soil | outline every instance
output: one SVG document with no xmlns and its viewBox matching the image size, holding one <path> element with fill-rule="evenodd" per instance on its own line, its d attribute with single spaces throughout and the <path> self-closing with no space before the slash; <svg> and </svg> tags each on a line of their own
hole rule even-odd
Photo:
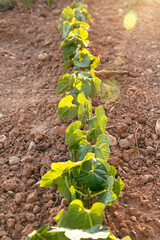
<svg viewBox="0 0 160 240">
<path fill-rule="evenodd" d="M 57 115 L 58 103 L 62 96 L 56 96 L 55 91 L 59 77 L 64 74 L 62 68 L 63 62 L 60 48 L 61 34 L 57 27 L 61 23 L 60 16 L 62 9 L 72 2 L 71 1 L 55 0 L 51 9 L 47 8 L 44 2 L 38 1 L 28 9 L 18 6 L 10 11 L 0 13 L 0 131 L 0 239 L 5 240 L 24 240 L 29 233 L 45 224 L 55 224 L 54 218 L 62 207 L 61 198 L 55 187 L 48 189 L 39 187 L 41 176 L 49 170 L 52 162 L 64 161 L 70 158 L 64 137 L 65 130 L 72 120 L 66 120 L 58 119 Z M 101 101 L 99 96 L 92 100 L 95 107 L 100 104 L 104 107 L 108 120 L 106 131 L 116 138 L 116 145 L 110 147 L 111 151 L 109 162 L 115 166 L 118 174 L 123 180 L 125 184 L 124 190 L 116 204 L 106 208 L 104 222 L 119 239 L 129 234 L 133 240 L 160 240 L 160 234 L 160 160 L 160 137 L 156 135 L 155 128 L 156 122 L 160 117 L 160 2 L 156 0 L 139 4 L 135 1 L 114 0 L 110 1 L 102 0 L 87 0 L 88 9 L 94 21 L 90 25 L 89 38 L 91 43 L 90 50 L 92 54 L 100 57 L 100 64 L 96 70 L 125 70 L 129 74 L 121 75 L 115 74 L 110 78 L 117 81 L 121 87 L 119 98 L 114 103 L 108 104 Z M 123 19 L 128 10 L 135 10 L 139 19 L 134 29 L 127 31 L 123 26 Z M 107 76 L 101 76 L 102 82 Z"/>
</svg>

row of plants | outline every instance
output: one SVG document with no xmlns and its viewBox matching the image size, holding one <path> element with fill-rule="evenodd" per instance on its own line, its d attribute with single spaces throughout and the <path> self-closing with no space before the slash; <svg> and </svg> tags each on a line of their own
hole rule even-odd
<svg viewBox="0 0 160 240">
<path fill-rule="evenodd" d="M 99 58 L 92 55 L 87 48 L 89 46 L 88 33 L 89 26 L 86 22 L 87 20 L 92 21 L 90 15 L 87 11 L 86 5 L 82 3 L 78 3 L 74 1 L 71 5 L 65 8 L 60 16 L 64 21 L 58 26 L 62 34 L 63 41 L 60 48 L 63 50 L 64 70 L 70 72 L 65 74 L 59 79 L 56 94 L 65 94 L 59 103 L 58 108 L 58 114 L 60 118 L 74 118 L 75 121 L 70 124 L 65 133 L 65 141 L 68 145 L 70 153 L 70 160 L 63 162 L 52 163 L 51 168 L 41 179 L 40 187 L 51 187 L 56 184 L 61 195 L 68 200 L 69 204 L 68 211 L 61 210 L 56 217 L 57 227 L 45 226 L 38 230 L 31 233 L 26 240 L 48 239 L 49 240 L 66 240 L 95 239 L 118 240 L 110 231 L 107 227 L 102 225 L 105 207 L 114 204 L 117 200 L 124 186 L 123 182 L 120 177 L 116 178 L 116 169 L 108 163 L 108 158 L 110 153 L 108 136 L 105 133 L 107 118 L 104 110 L 102 106 L 98 106 L 96 109 L 92 107 L 92 99 L 98 92 L 101 82 L 101 80 L 95 76 L 94 69 L 99 65 Z M 122 240 L 131 240 L 128 236 Z"/>
<path fill-rule="evenodd" d="M 30 8 L 32 4 L 33 4 L 37 1 L 35 0 L 0 0 L 0 11 L 4 12 L 8 10 L 13 9 L 15 6 L 20 4 L 26 8 Z M 51 5 L 54 1 L 55 0 L 53 0 L 46 0 L 46 4 L 49 8 Z"/>
</svg>

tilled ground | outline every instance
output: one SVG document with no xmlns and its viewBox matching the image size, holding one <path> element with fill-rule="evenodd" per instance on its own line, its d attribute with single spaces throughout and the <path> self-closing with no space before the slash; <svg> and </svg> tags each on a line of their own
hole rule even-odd
<svg viewBox="0 0 160 240">
<path fill-rule="evenodd" d="M 5 240 L 11 240 L 25 239 L 26 235 L 36 228 L 40 227 L 47 223 L 55 225 L 54 218 L 59 210 L 63 207 L 56 188 L 39 188 L 40 177 L 49 170 L 52 162 L 64 161 L 69 159 L 69 153 L 64 141 L 65 130 L 72 120 L 62 120 L 57 117 L 58 103 L 62 96 L 56 96 L 55 91 L 58 79 L 63 73 L 62 67 L 63 63 L 60 47 L 61 35 L 57 27 L 61 22 L 60 17 L 61 10 L 72 2 L 70 1 L 55 0 L 52 10 L 47 9 L 43 2 L 38 2 L 28 10 L 21 7 L 15 8 L 11 11 L 0 13 L 0 126 L 0 172 L 1 176 L 0 199 L 0 239 Z M 91 53 L 100 57 L 100 64 L 97 70 L 125 70 L 129 73 L 122 76 L 113 74 L 112 79 L 116 79 L 121 87 L 120 95 L 116 102 L 110 104 L 102 103 L 98 97 L 92 101 L 95 107 L 100 104 L 104 107 L 108 120 L 106 131 L 116 138 L 116 145 L 111 146 L 111 153 L 109 162 L 115 166 L 125 185 L 122 195 L 114 206 L 106 208 L 104 224 L 108 226 L 118 237 L 131 236 L 132 240 L 160 240 L 160 189 L 159 180 L 160 140 L 155 133 L 155 124 L 160 115 L 160 3 L 156 0 L 147 5 L 132 4 L 128 1 L 87 0 L 88 10 L 94 19 L 90 29 Z M 138 17 L 137 26 L 131 31 L 126 31 L 123 26 L 123 19 L 126 12 L 131 9 L 136 10 Z M 106 76 L 102 73 L 101 80 L 105 80 Z"/>
</svg>

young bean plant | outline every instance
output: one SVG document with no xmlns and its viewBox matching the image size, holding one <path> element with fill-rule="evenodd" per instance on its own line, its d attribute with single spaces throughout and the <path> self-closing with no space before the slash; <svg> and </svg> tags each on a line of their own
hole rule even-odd
<svg viewBox="0 0 160 240">
<path fill-rule="evenodd" d="M 65 21 L 58 26 L 62 34 L 63 41 L 60 46 L 63 52 L 63 59 L 65 63 L 63 67 L 66 73 L 69 69 L 70 73 L 65 74 L 59 79 L 56 91 L 57 94 L 65 93 L 65 95 L 60 101 L 58 107 L 58 114 L 59 118 L 74 118 L 76 120 L 68 126 L 65 135 L 65 141 L 68 145 L 70 153 L 70 160 L 63 162 L 52 163 L 51 168 L 41 179 L 40 187 L 51 187 L 56 184 L 61 195 L 68 200 L 69 204 L 68 211 L 62 210 L 58 213 L 56 219 L 57 227 L 45 226 L 38 230 L 33 231 L 27 238 L 27 240 L 47 239 L 48 240 L 67 240 L 94 239 L 119 240 L 102 224 L 105 207 L 114 204 L 117 200 L 124 186 L 123 182 L 120 177 L 116 177 L 117 170 L 113 166 L 109 165 L 108 160 L 110 152 L 109 147 L 109 140 L 105 132 L 107 120 L 103 106 L 98 106 L 93 112 L 92 103 L 92 99 L 98 92 L 101 82 L 101 80 L 95 76 L 94 69 L 99 65 L 99 58 L 92 55 L 87 48 L 89 46 L 88 33 L 89 26 L 86 22 L 87 20 L 92 21 L 85 4 L 74 2 L 71 5 L 65 8 L 60 17 Z M 131 240 L 128 236 L 122 240 Z"/>
</svg>

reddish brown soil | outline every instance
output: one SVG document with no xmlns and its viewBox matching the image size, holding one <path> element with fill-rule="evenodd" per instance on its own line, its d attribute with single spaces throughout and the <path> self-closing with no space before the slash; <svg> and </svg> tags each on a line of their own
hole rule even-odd
<svg viewBox="0 0 160 240">
<path fill-rule="evenodd" d="M 63 62 L 60 47 L 61 35 L 57 27 L 60 22 L 60 13 L 64 7 L 72 1 L 55 0 L 52 10 L 47 9 L 43 2 L 37 2 L 28 10 L 18 6 L 9 12 L 0 13 L 0 135 L 5 135 L 6 139 L 0 136 L 0 235 L 1 240 L 15 240 L 22 239 L 34 229 L 42 226 L 47 223 L 54 224 L 54 218 L 62 206 L 60 206 L 61 200 L 56 188 L 46 189 L 39 187 L 39 182 L 42 175 L 49 170 L 52 162 L 63 161 L 69 159 L 68 149 L 64 142 L 64 133 L 71 120 L 62 120 L 57 118 L 57 108 L 61 96 L 56 96 L 55 91 L 58 79 L 63 73 L 62 68 Z M 101 62 L 97 70 L 105 69 L 126 70 L 130 73 L 122 77 L 114 76 L 121 86 L 120 96 L 114 104 L 106 104 L 99 101 L 93 101 L 94 105 L 101 104 L 105 108 L 108 119 L 107 131 L 117 138 L 117 145 L 111 147 L 110 163 L 114 165 L 125 184 L 123 194 L 114 206 L 106 208 L 104 223 L 120 238 L 130 234 L 132 240 L 160 240 L 160 186 L 159 182 L 160 152 L 160 140 L 155 133 L 155 124 L 160 115 L 160 4 L 158 0 L 152 1 L 152 3 L 144 6 L 135 4 L 130 7 L 127 1 L 119 0 L 108 1 L 104 0 L 88 0 L 88 9 L 94 19 L 90 29 L 91 53 L 100 56 Z M 131 31 L 126 31 L 123 26 L 123 18 L 126 12 L 131 9 L 135 10 L 138 15 L 138 21 L 136 27 Z M 35 142 L 38 149 L 42 151 L 28 150 L 31 141 Z M 128 136 L 130 145 L 138 148 L 127 148 L 123 144 Z M 9 161 L 12 156 L 17 156 L 16 163 L 12 165 Z M 39 56 L 42 53 L 47 53 L 45 60 L 41 60 Z M 54 150 L 43 151 L 49 148 L 58 148 L 65 151 Z"/>
</svg>

